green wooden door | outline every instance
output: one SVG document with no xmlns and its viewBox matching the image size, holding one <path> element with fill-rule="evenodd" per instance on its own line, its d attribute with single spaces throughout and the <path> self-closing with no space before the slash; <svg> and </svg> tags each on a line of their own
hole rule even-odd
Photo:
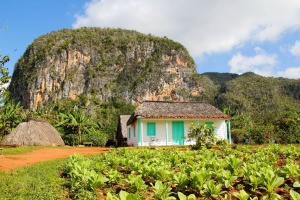
<svg viewBox="0 0 300 200">
<path fill-rule="evenodd" d="M 184 122 L 182 121 L 173 121 L 172 124 L 172 139 L 173 143 L 179 144 L 180 145 L 184 145 Z"/>
</svg>

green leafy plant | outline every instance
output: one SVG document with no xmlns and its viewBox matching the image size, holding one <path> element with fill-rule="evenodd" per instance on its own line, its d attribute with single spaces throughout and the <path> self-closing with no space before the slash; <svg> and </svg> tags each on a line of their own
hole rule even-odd
<svg viewBox="0 0 300 200">
<path fill-rule="evenodd" d="M 126 180 L 125 181 L 129 183 L 131 188 L 135 191 L 140 192 L 138 191 L 146 190 L 148 187 L 145 183 L 143 179 L 142 180 L 142 175 L 137 175 L 137 176 L 130 174 Z"/>
<path fill-rule="evenodd" d="M 113 195 L 109 192 L 108 192 L 106 197 L 105 200 L 119 200 L 119 198 Z"/>
<path fill-rule="evenodd" d="M 293 200 L 299 200 L 300 198 L 300 194 L 294 191 L 295 190 L 290 190 L 290 195 L 292 199 Z"/>
<path fill-rule="evenodd" d="M 69 176 L 70 174 L 71 180 L 71 184 L 74 191 L 80 190 L 81 188 L 86 189 L 90 191 L 94 191 L 95 189 L 104 185 L 104 183 L 108 181 L 110 179 L 108 179 L 101 174 L 96 173 L 94 170 L 89 170 L 90 165 L 90 161 L 86 160 L 83 160 L 82 157 L 81 157 L 77 155 L 73 155 L 75 156 L 71 156 L 71 161 L 69 165 L 70 169 Z"/>
<path fill-rule="evenodd" d="M 216 183 L 212 180 L 208 180 L 203 186 L 204 191 L 202 192 L 206 195 L 214 198 L 220 197 L 219 196 L 225 192 L 226 191 L 222 191 L 222 184 L 214 184 Z"/>
<path fill-rule="evenodd" d="M 248 200 L 248 199 L 250 196 L 248 193 L 243 190 L 238 191 L 240 192 L 235 192 L 232 194 L 240 200 Z"/>
<path fill-rule="evenodd" d="M 181 191 L 187 188 L 189 184 L 190 180 L 186 173 L 182 172 L 176 172 L 178 173 L 174 173 L 173 178 L 176 185 L 177 186 L 176 189 Z"/>
<path fill-rule="evenodd" d="M 300 184 L 299 179 L 297 182 L 296 180 L 293 184 L 293 187 L 298 188 L 300 188 Z"/>
<path fill-rule="evenodd" d="M 109 182 L 117 184 L 119 184 L 123 177 L 121 173 L 115 169 L 110 169 L 107 173 L 106 175 L 109 177 Z"/>
<path fill-rule="evenodd" d="M 187 196 L 184 194 L 180 192 L 178 192 L 178 196 L 180 200 L 196 200 L 196 196 L 193 194 L 189 194 L 191 195 Z"/>
<path fill-rule="evenodd" d="M 285 165 L 284 165 L 282 170 L 280 170 L 280 173 L 287 178 L 298 178 L 300 174 L 300 168 L 298 164 L 296 163 L 289 163 Z"/>
<path fill-rule="evenodd" d="M 256 190 L 260 184 L 262 184 L 264 181 L 262 174 L 259 172 L 255 172 L 255 176 L 254 174 L 249 176 L 250 181 L 250 185 L 254 186 L 253 187 L 253 190 Z"/>
<path fill-rule="evenodd" d="M 230 171 L 226 170 L 221 170 L 216 174 L 218 174 L 217 178 L 218 182 L 220 182 L 224 183 L 225 187 L 227 188 L 232 187 L 234 181 L 237 180 L 238 176 L 234 176 Z"/>
<path fill-rule="evenodd" d="M 138 193 L 132 194 L 134 193 L 129 193 L 125 191 L 122 190 L 119 195 L 120 196 L 120 200 L 140 200 L 142 199 Z"/>
<path fill-rule="evenodd" d="M 268 170 L 263 173 L 264 181 L 263 183 L 262 183 L 265 188 L 266 189 L 269 194 L 270 192 L 270 194 L 274 192 L 275 188 L 276 188 L 283 184 L 284 180 L 284 178 L 282 177 L 277 176 L 272 169 L 266 169 Z"/>
<path fill-rule="evenodd" d="M 243 190 L 238 191 L 240 192 L 235 192 L 232 194 L 240 200 L 249 200 L 247 199 L 252 200 L 258 200 L 258 197 L 253 197 L 255 198 L 250 197 L 250 195 L 246 192 Z"/>
<path fill-rule="evenodd" d="M 205 169 L 203 169 L 199 171 L 194 171 L 190 173 L 191 179 L 192 179 L 191 182 L 191 187 L 200 191 L 201 191 L 203 187 L 205 182 L 211 178 L 211 173 L 210 175 L 209 171 L 204 168 Z"/>
<path fill-rule="evenodd" d="M 156 181 L 155 184 L 154 189 L 154 193 L 153 198 L 155 199 L 159 199 L 159 200 L 163 199 L 165 200 L 169 199 L 169 200 L 173 199 L 177 199 L 175 197 L 171 196 L 172 192 L 171 191 L 171 187 L 165 184 L 164 184 L 160 181 Z"/>
<path fill-rule="evenodd" d="M 229 155 L 225 160 L 227 161 L 228 165 L 228 169 L 232 174 L 237 175 L 239 174 L 239 169 L 243 162 L 242 159 L 237 158 L 233 155 Z"/>
</svg>

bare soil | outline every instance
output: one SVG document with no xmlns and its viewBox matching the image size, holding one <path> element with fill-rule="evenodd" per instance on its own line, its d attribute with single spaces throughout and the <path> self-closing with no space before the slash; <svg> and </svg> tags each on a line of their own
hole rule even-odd
<svg viewBox="0 0 300 200">
<path fill-rule="evenodd" d="M 109 150 L 109 148 L 87 147 L 70 147 L 68 148 L 48 148 L 36 150 L 33 151 L 25 154 L 17 155 L 1 155 L 0 153 L 0 171 L 8 171 L 21 167 L 39 162 L 57 159 L 60 158 L 65 158 L 71 155 L 78 154 L 82 155 L 97 154 L 105 152 Z"/>
</svg>

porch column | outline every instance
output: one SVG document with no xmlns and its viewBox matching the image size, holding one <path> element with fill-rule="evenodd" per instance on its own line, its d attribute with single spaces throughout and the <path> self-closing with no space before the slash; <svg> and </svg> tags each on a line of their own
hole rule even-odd
<svg viewBox="0 0 300 200">
<path fill-rule="evenodd" d="M 166 140 L 166 146 L 168 146 L 168 121 L 166 118 L 165 122 L 165 126 Z"/>
<path fill-rule="evenodd" d="M 230 120 L 228 120 L 227 125 L 227 129 L 228 139 L 228 143 L 231 144 L 232 144 L 231 135 L 231 127 Z"/>
<path fill-rule="evenodd" d="M 138 119 L 138 146 L 143 146 L 143 124 L 141 119 L 139 117 Z"/>
</svg>

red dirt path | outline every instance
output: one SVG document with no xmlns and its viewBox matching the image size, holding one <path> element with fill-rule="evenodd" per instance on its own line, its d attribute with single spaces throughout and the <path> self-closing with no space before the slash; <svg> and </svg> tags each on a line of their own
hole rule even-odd
<svg viewBox="0 0 300 200">
<path fill-rule="evenodd" d="M 39 162 L 56 159 L 59 158 L 65 158 L 71 155 L 78 154 L 84 155 L 93 154 L 97 154 L 103 152 L 108 151 L 108 148 L 88 147 L 84 147 L 80 148 L 76 147 L 71 147 L 69 148 L 48 148 L 36 150 L 33 151 L 25 154 L 17 155 L 3 155 L 3 157 L 0 153 L 0 171 L 9 171 L 16 168 L 32 164 Z"/>
</svg>

